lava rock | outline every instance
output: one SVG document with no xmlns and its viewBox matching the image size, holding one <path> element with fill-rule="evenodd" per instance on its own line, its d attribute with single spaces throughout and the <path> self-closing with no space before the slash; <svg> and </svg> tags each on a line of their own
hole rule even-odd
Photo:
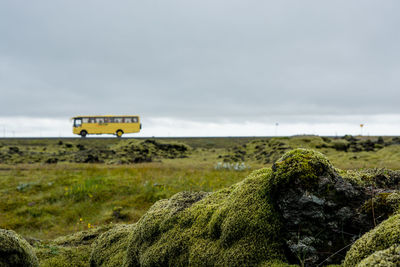
<svg viewBox="0 0 400 267">
<path fill-rule="evenodd" d="M 26 240 L 22 238 L 13 231 L 2 229 L 0 229 L 0 266 L 5 267 L 23 266 L 30 267 L 39 266 L 37 257 L 33 251 L 32 248 Z"/>
<path fill-rule="evenodd" d="M 298 149 L 287 153 L 271 167 L 273 171 L 271 181 L 274 187 L 272 192 L 276 207 L 283 219 L 283 236 L 287 246 L 287 257 L 292 262 L 296 262 L 311 266 L 321 263 L 338 263 L 344 256 L 339 254 L 333 254 L 359 237 L 360 232 L 364 233 L 373 227 L 373 221 L 363 221 L 358 209 L 370 196 L 367 191 L 360 187 L 357 187 L 346 181 L 337 173 L 330 163 L 322 154 L 310 150 Z"/>
</svg>

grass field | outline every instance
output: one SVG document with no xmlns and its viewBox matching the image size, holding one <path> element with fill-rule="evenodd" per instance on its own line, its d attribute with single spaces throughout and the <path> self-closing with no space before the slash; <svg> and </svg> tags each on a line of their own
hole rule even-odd
<svg viewBox="0 0 400 267">
<path fill-rule="evenodd" d="M 298 147 L 311 148 L 326 154 L 335 166 L 342 169 L 381 168 L 400 169 L 400 146 L 397 137 L 367 137 L 323 138 L 316 136 L 297 136 L 277 138 L 191 138 L 141 139 L 91 139 L 0 139 L 0 228 L 12 229 L 25 236 L 43 239 L 50 239 L 70 233 L 111 223 L 128 223 L 137 221 L 155 201 L 169 197 L 180 191 L 213 191 L 233 184 L 243 179 L 252 171 L 270 165 L 286 151 Z M 84 163 L 87 158 L 92 159 Z"/>
</svg>

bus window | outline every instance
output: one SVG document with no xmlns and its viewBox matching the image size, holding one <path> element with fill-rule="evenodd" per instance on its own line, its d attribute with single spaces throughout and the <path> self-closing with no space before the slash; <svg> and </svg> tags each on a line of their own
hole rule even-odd
<svg viewBox="0 0 400 267">
<path fill-rule="evenodd" d="M 127 123 L 131 123 L 132 122 L 132 118 L 128 117 L 126 117 L 125 119 L 124 117 L 124 122 Z"/>
<path fill-rule="evenodd" d="M 133 123 L 137 123 L 138 122 L 138 118 L 137 117 L 133 117 L 132 120 Z"/>
<path fill-rule="evenodd" d="M 104 118 L 96 118 L 96 123 L 104 123 Z"/>
<path fill-rule="evenodd" d="M 95 118 L 89 118 L 89 123 L 95 123 Z"/>
<path fill-rule="evenodd" d="M 104 123 L 109 123 L 109 118 L 105 117 L 107 118 L 104 118 Z"/>
<path fill-rule="evenodd" d="M 80 118 L 76 118 L 74 121 L 74 127 L 80 127 L 82 123 L 82 119 Z"/>
<path fill-rule="evenodd" d="M 114 119 L 114 123 L 122 123 L 122 118 L 118 117 L 120 118 L 116 117 Z"/>
<path fill-rule="evenodd" d="M 88 123 L 89 122 L 89 118 L 82 118 L 82 123 Z"/>
</svg>

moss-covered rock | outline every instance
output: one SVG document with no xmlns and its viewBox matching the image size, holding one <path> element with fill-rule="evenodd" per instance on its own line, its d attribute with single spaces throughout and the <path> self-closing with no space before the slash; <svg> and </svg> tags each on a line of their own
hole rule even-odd
<svg viewBox="0 0 400 267">
<path fill-rule="evenodd" d="M 346 180 L 353 184 L 365 187 L 370 186 L 375 188 L 386 189 L 395 189 L 399 190 L 400 180 L 400 170 L 391 170 L 383 168 L 373 168 L 375 169 L 351 170 L 340 170 L 340 175 Z"/>
<path fill-rule="evenodd" d="M 350 144 L 347 140 L 343 139 L 334 139 L 331 143 L 331 147 L 338 151 L 343 151 L 347 152 L 347 151 L 349 148 Z"/>
<path fill-rule="evenodd" d="M 366 258 L 377 251 L 384 250 L 390 248 L 391 246 L 400 244 L 400 214 L 396 214 L 391 217 L 380 224 L 372 230 L 365 234 L 355 242 L 347 253 L 344 263 L 344 266 L 354 266 L 359 263 Z"/>
<path fill-rule="evenodd" d="M 272 166 L 272 175 L 271 179 L 273 200 L 282 222 L 282 233 L 281 237 L 286 243 L 286 254 L 289 261 L 309 265 L 315 265 L 323 262 L 327 264 L 340 262 L 343 257 L 335 252 L 346 246 L 353 241 L 352 237 L 373 227 L 373 221 L 363 221 L 358 209 L 370 195 L 362 188 L 356 187 L 342 178 L 328 160 L 321 154 L 312 150 L 296 149 L 287 153 Z"/>
<path fill-rule="evenodd" d="M 288 152 L 272 165 L 273 172 L 272 183 L 281 187 L 284 187 L 295 180 L 305 186 L 311 187 L 318 183 L 318 178 L 324 175 L 332 175 L 334 172 L 332 165 L 324 155 L 316 151 L 304 149 L 296 149 Z"/>
<path fill-rule="evenodd" d="M 42 267 L 60 267 L 75 266 L 80 267 L 89 266 L 89 263 L 92 243 L 96 240 L 99 235 L 113 227 L 112 225 L 106 225 L 106 226 L 89 229 L 85 231 L 81 231 L 70 235 L 59 237 L 55 240 L 41 241 L 35 244 L 34 249 Z"/>
<path fill-rule="evenodd" d="M 400 266 L 400 246 L 398 245 L 394 245 L 389 248 L 385 250 L 378 251 L 369 256 L 365 259 L 360 262 L 357 266 L 360 267 L 376 267 L 374 266 L 383 267 L 395 267 Z"/>
<path fill-rule="evenodd" d="M 26 267 L 34 266 L 38 266 L 38 260 L 30 245 L 26 240 L 22 238 L 13 231 L 2 229 L 0 229 L 0 267 L 28 266 Z"/>
<path fill-rule="evenodd" d="M 187 157 L 188 153 L 190 149 L 188 145 L 177 143 L 164 143 L 149 139 L 141 142 L 135 140 L 131 140 L 127 142 L 123 142 L 113 147 L 116 153 L 114 158 L 118 160 L 117 162 L 124 164 L 125 163 L 133 163 L 150 162 L 156 159 L 168 158 L 170 159 Z"/>
<path fill-rule="evenodd" d="M 272 172 L 266 168 L 255 172 L 242 182 L 231 187 L 209 194 L 190 193 L 176 195 L 169 200 L 163 200 L 156 202 L 153 206 L 138 222 L 132 234 L 127 254 L 126 262 L 127 266 L 163 266 L 168 265 L 181 266 L 186 265 L 197 266 L 201 265 L 206 266 L 212 265 L 239 266 L 246 264 L 258 264 L 272 260 L 284 260 L 283 252 L 279 239 L 280 223 L 270 200 L 268 181 Z"/>
<path fill-rule="evenodd" d="M 128 246 L 129 237 L 129 233 L 132 232 L 133 228 L 135 224 L 126 225 L 120 224 L 122 225 L 117 225 L 113 228 L 99 236 L 92 246 L 93 247 L 90 259 L 90 266 L 95 267 L 97 266 L 118 267 L 122 266 L 124 261 L 126 250 Z"/>
<path fill-rule="evenodd" d="M 389 191 L 375 190 L 376 192 L 375 196 L 367 200 L 360 209 L 360 213 L 365 214 L 365 220 L 368 220 L 374 222 L 374 224 L 378 224 L 385 220 L 396 212 L 398 211 L 400 203 L 400 195 L 399 191 L 393 190 Z"/>
<path fill-rule="evenodd" d="M 46 242 L 40 244 L 35 250 L 40 260 L 40 267 L 68 267 L 72 266 L 77 267 L 88 267 L 91 249 L 90 245 L 72 246 L 62 246 L 56 245 L 50 242 Z"/>
</svg>

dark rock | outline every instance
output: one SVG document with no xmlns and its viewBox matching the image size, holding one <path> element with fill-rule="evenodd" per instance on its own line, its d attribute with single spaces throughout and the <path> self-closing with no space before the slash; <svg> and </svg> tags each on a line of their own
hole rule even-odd
<svg viewBox="0 0 400 267">
<path fill-rule="evenodd" d="M 379 138 L 378 136 L 377 144 L 379 144 L 383 145 L 385 143 L 383 138 L 381 135 Z"/>
<path fill-rule="evenodd" d="M 283 218 L 284 229 L 283 234 L 286 241 L 288 258 L 294 263 L 300 263 L 310 267 L 325 261 L 324 263 L 338 263 L 343 259 L 343 255 L 334 253 L 352 242 L 362 233 L 366 232 L 374 226 L 372 220 L 364 221 L 358 209 L 371 195 L 364 189 L 354 186 L 342 178 L 321 154 L 304 150 L 295 150 L 288 153 L 279 161 L 273 165 L 273 180 L 279 181 L 274 189 L 274 197 L 277 209 Z M 281 179 L 287 179 L 283 184 Z"/>
<path fill-rule="evenodd" d="M 84 145 L 80 144 L 77 144 L 76 147 L 81 151 L 85 150 L 86 149 Z"/>
<path fill-rule="evenodd" d="M 47 164 L 56 164 L 58 162 L 58 158 L 49 158 L 44 162 Z"/>
<path fill-rule="evenodd" d="M 400 144 L 400 137 L 395 137 L 393 138 L 392 139 L 392 144 Z"/>
<path fill-rule="evenodd" d="M 12 154 L 20 154 L 21 153 L 18 147 L 9 147 L 9 153 Z"/>
</svg>

